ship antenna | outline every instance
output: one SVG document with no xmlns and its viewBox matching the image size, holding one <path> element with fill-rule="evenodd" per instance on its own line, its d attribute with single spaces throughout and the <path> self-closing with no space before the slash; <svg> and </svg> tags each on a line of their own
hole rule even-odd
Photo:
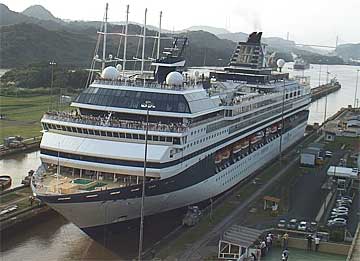
<svg viewBox="0 0 360 261">
<path fill-rule="evenodd" d="M 60 167 L 60 141 L 58 144 L 59 149 L 58 147 L 57 164 L 58 162 L 57 167 L 57 173 L 56 175 L 57 179 L 56 188 L 56 192 L 59 193 L 59 183 Z"/>
<path fill-rule="evenodd" d="M 141 74 L 144 78 L 144 86 L 145 84 L 145 77 L 143 76 L 144 68 L 144 61 L 145 49 L 146 33 L 146 24 L 147 12 L 147 8 L 145 8 L 145 13 L 144 24 L 143 41 L 142 50 L 141 67 Z"/>
<path fill-rule="evenodd" d="M 160 11 L 159 26 L 158 36 L 157 51 L 157 57 L 155 58 L 159 59 L 160 57 L 159 58 L 160 54 L 160 49 L 161 33 L 161 29 L 162 15 L 162 11 Z"/>
<path fill-rule="evenodd" d="M 127 5 L 126 15 L 125 32 L 124 41 L 124 45 L 123 62 L 122 70 L 123 74 L 123 79 L 125 75 L 126 58 L 127 48 L 127 42 L 128 26 L 128 21 L 129 9 L 129 5 Z"/>
<path fill-rule="evenodd" d="M 102 62 L 102 69 L 103 71 L 105 67 L 106 51 L 106 47 L 107 33 L 107 29 L 108 13 L 108 3 L 106 3 L 105 15 L 104 24 L 104 32 L 103 45 Z"/>
</svg>

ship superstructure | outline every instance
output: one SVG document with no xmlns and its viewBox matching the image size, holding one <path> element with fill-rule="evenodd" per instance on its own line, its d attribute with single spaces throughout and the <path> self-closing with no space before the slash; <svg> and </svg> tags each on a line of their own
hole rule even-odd
<svg viewBox="0 0 360 261">
<path fill-rule="evenodd" d="M 72 104 L 73 112 L 47 112 L 41 121 L 44 130 L 40 154 L 42 165 L 33 176 L 32 187 L 38 197 L 85 231 L 91 231 L 102 226 L 139 218 L 142 189 L 147 111 L 142 104 L 149 100 L 154 106 L 149 112 L 145 212 L 146 216 L 190 205 L 215 197 L 236 185 L 279 154 L 280 150 L 284 150 L 303 136 L 308 116 L 308 108 L 310 101 L 310 89 L 305 78 L 292 81 L 286 73 L 273 72 L 267 66 L 264 58 L 266 49 L 261 42 L 261 33 L 252 33 L 247 42 L 239 42 L 229 65 L 224 70 L 211 72 L 211 84 L 204 87 L 203 81 L 198 81 L 184 76 L 182 72 L 185 61 L 182 56 L 182 48 L 187 42 L 186 38 L 176 39 L 164 58 L 158 58 L 153 64 L 154 69 L 153 78 L 144 72 L 134 77 L 114 67 L 105 67 L 101 76 L 89 85 Z"/>
</svg>

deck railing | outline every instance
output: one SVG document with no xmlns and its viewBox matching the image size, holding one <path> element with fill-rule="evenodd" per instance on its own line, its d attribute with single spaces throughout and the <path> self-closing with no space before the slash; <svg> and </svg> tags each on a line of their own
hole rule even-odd
<svg viewBox="0 0 360 261">
<path fill-rule="evenodd" d="M 43 115 L 43 120 L 54 120 L 74 123 L 90 125 L 106 127 L 120 128 L 129 129 L 142 130 L 146 130 L 146 121 L 139 121 L 121 120 L 116 118 L 100 116 L 80 115 L 67 112 L 48 112 Z M 157 123 L 149 122 L 149 131 L 170 132 L 177 133 L 181 133 L 185 132 L 190 128 L 187 125 L 179 123 L 171 123 L 167 124 L 159 122 Z"/>
</svg>

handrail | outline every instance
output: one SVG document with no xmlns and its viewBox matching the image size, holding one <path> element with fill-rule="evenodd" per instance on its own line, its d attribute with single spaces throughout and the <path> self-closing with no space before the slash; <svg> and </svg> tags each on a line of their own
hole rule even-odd
<svg viewBox="0 0 360 261">
<path fill-rule="evenodd" d="M 75 115 L 71 113 L 65 112 L 48 112 L 44 114 L 43 119 L 56 120 L 74 123 L 84 124 L 91 125 L 107 127 L 123 128 L 127 129 L 146 130 L 146 122 L 142 121 L 137 121 L 123 120 L 109 117 L 110 119 L 103 117 L 99 116 Z M 176 123 L 165 124 L 160 122 L 156 123 L 149 122 L 149 130 L 152 131 L 168 132 L 181 133 L 186 132 L 190 127 L 184 124 Z"/>
</svg>

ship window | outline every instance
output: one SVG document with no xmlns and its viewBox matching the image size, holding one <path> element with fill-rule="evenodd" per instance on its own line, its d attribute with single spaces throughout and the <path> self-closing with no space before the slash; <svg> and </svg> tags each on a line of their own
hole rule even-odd
<svg viewBox="0 0 360 261">
<path fill-rule="evenodd" d="M 298 95 L 300 95 L 300 89 L 298 92 Z"/>
<path fill-rule="evenodd" d="M 160 136 L 160 141 L 166 142 L 165 141 L 165 137 L 164 136 Z"/>
<path fill-rule="evenodd" d="M 83 133 L 83 132 L 82 128 L 78 128 L 78 133 Z"/>
<path fill-rule="evenodd" d="M 98 130 L 94 130 L 95 135 L 99 136 L 100 134 Z"/>
<path fill-rule="evenodd" d="M 113 137 L 112 132 L 106 132 L 108 137 Z"/>
<path fill-rule="evenodd" d="M 139 135 L 137 134 L 133 134 L 133 139 L 139 139 Z"/>
<path fill-rule="evenodd" d="M 145 135 L 141 134 L 140 133 L 139 137 L 141 140 L 145 140 Z"/>
<path fill-rule="evenodd" d="M 114 137 L 119 138 L 119 133 L 115 132 L 113 134 Z"/>
<path fill-rule="evenodd" d="M 294 93 L 290 93 L 290 98 L 292 98 L 293 94 Z"/>
<path fill-rule="evenodd" d="M 65 126 L 61 126 L 63 131 L 66 131 L 66 127 Z"/>
<path fill-rule="evenodd" d="M 286 94 L 286 98 L 287 100 L 289 95 L 287 94 Z"/>
<path fill-rule="evenodd" d="M 132 134 L 126 133 L 125 135 L 127 139 L 131 139 L 132 138 L 131 135 Z"/>
<path fill-rule="evenodd" d="M 69 133 L 70 132 L 73 131 L 70 129 L 72 128 L 67 126 L 66 129 Z"/>
<path fill-rule="evenodd" d="M 72 132 L 76 132 L 75 133 L 77 132 L 76 128 L 72 127 L 70 128 L 72 128 Z"/>
<path fill-rule="evenodd" d="M 125 134 L 124 133 L 120 133 L 120 138 L 125 138 Z"/>
<path fill-rule="evenodd" d="M 178 137 L 174 137 L 173 140 L 173 144 L 180 144 L 180 139 Z"/>
<path fill-rule="evenodd" d="M 159 136 L 155 136 L 154 134 L 153 139 L 154 141 L 158 141 L 159 140 Z"/>
<path fill-rule="evenodd" d="M 166 142 L 172 142 L 172 138 L 170 137 L 166 137 Z"/>
<path fill-rule="evenodd" d="M 88 134 L 88 129 L 83 129 L 83 133 L 86 134 Z"/>
<path fill-rule="evenodd" d="M 85 90 L 77 97 L 76 102 L 87 104 L 125 108 L 134 109 L 139 109 L 143 110 L 140 105 L 146 100 L 151 100 L 155 106 L 155 110 L 160 111 L 172 112 L 185 113 L 190 113 L 190 109 L 188 103 L 183 95 L 176 94 L 145 92 L 129 90 L 119 90 L 100 88 L 90 87 Z"/>
<path fill-rule="evenodd" d="M 152 135 L 148 135 L 147 138 L 147 140 L 152 140 L 153 138 L 153 136 Z"/>
</svg>

